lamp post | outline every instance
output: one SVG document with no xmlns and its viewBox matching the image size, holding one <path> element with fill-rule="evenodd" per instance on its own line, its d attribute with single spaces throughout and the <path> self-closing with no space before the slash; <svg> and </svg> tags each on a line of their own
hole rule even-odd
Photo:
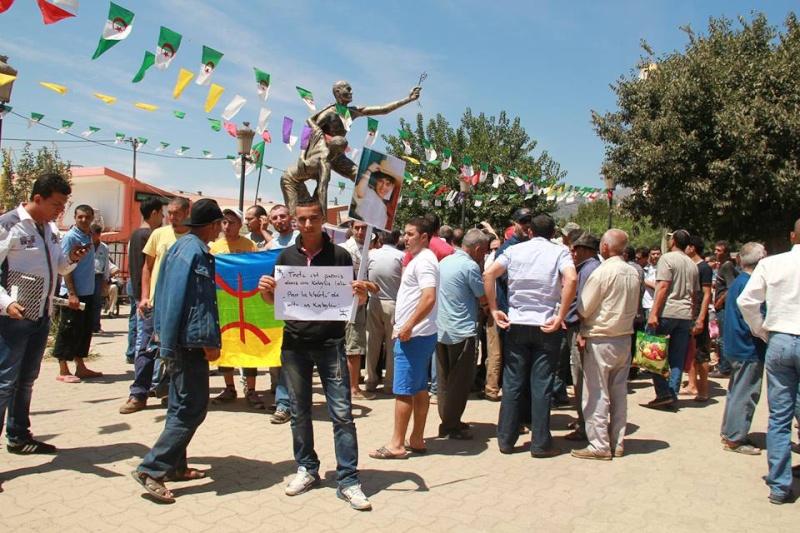
<svg viewBox="0 0 800 533">
<path fill-rule="evenodd" d="M 238 207 L 240 212 L 243 211 L 245 184 L 246 163 L 250 160 L 250 155 L 253 139 L 255 132 L 249 128 L 249 122 L 243 122 L 243 128 L 238 128 L 236 132 L 237 144 L 237 151 L 241 158 L 240 190 Z"/>
<path fill-rule="evenodd" d="M 0 55 L 0 75 L 13 77 L 12 79 L 4 84 L 0 85 L 0 144 L 2 140 L 2 128 L 3 118 L 7 110 L 11 108 L 6 108 L 6 104 L 10 101 L 14 80 L 18 73 L 16 69 L 7 64 L 8 56 Z"/>
<path fill-rule="evenodd" d="M 461 226 L 463 228 L 467 227 L 465 224 L 466 212 L 467 194 L 472 191 L 472 186 L 471 182 L 461 177 L 460 180 L 460 192 L 463 193 L 462 200 Z"/>
<path fill-rule="evenodd" d="M 607 193 L 609 213 L 608 216 L 608 229 L 612 229 L 612 218 L 613 196 L 613 192 L 616 187 L 616 182 L 615 178 L 604 175 L 604 180 Z"/>
</svg>

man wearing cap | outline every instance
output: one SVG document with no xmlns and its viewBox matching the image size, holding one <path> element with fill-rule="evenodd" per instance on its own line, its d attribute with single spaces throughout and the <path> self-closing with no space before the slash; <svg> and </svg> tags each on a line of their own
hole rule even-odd
<svg viewBox="0 0 800 533">
<path fill-rule="evenodd" d="M 581 230 L 580 225 L 574 222 L 568 222 L 564 227 L 560 229 L 562 236 L 562 241 L 564 245 L 568 247 L 571 245 L 570 234 L 577 230 Z"/>
<path fill-rule="evenodd" d="M 243 215 L 238 209 L 226 208 L 223 212 L 222 229 L 224 235 L 209 245 L 210 252 L 214 255 L 255 252 L 258 248 L 253 241 L 240 234 L 243 223 Z M 256 391 L 257 368 L 243 368 L 243 374 L 246 380 L 244 395 L 249 406 L 254 409 L 262 410 L 266 407 Z M 238 397 L 235 386 L 232 367 L 219 367 L 218 370 L 223 376 L 225 384 L 224 390 L 211 401 L 215 404 L 220 404 L 232 402 Z"/>
<path fill-rule="evenodd" d="M 203 198 L 192 205 L 190 218 L 182 222 L 191 231 L 179 240 L 166 252 L 161 265 L 154 309 L 154 333 L 159 340 L 161 353 L 170 374 L 169 405 L 164 429 L 152 448 L 132 475 L 154 499 L 166 503 L 175 502 L 174 497 L 164 484 L 164 480 L 179 481 L 205 478 L 205 472 L 187 467 L 187 448 L 195 432 L 206 417 L 209 391 L 209 362 L 219 358 L 221 338 L 217 305 L 214 258 L 206 244 L 219 234 L 223 214 L 215 200 Z"/>
<path fill-rule="evenodd" d="M 492 315 L 499 327 L 507 330 L 504 341 L 504 367 L 503 390 L 497 433 L 501 453 L 511 453 L 519 436 L 519 427 L 526 403 L 526 389 L 530 386 L 531 436 L 530 453 L 533 458 L 554 457 L 561 451 L 552 445 L 550 426 L 551 400 L 555 369 L 563 336 L 562 324 L 577 290 L 577 273 L 567 248 L 550 242 L 555 233 L 555 222 L 549 214 L 541 213 L 531 219 L 533 239 L 507 249 L 484 273 L 484 287 Z M 509 314 L 499 309 L 495 296 L 495 280 L 504 273 L 508 273 Z"/>
<path fill-rule="evenodd" d="M 661 256 L 657 265 L 656 286 L 653 304 L 647 324 L 651 333 L 669 336 L 668 356 L 670 371 L 668 380 L 659 375 L 654 375 L 653 382 L 657 397 L 645 405 L 651 408 L 666 408 L 675 406 L 681 384 L 685 359 L 688 350 L 691 331 L 694 326 L 694 311 L 696 304 L 696 296 L 700 289 L 698 269 L 684 251 L 690 242 L 690 234 L 684 230 L 678 230 L 669 235 L 669 252 Z"/>
</svg>

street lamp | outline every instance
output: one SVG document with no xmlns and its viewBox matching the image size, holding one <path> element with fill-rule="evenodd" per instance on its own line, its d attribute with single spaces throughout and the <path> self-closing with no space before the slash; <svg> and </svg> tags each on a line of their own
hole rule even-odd
<svg viewBox="0 0 800 533">
<path fill-rule="evenodd" d="M 462 200 L 461 227 L 463 228 L 467 227 L 465 226 L 467 195 L 472 189 L 472 184 L 469 180 L 469 178 L 465 179 L 462 176 L 460 179 L 460 192 L 463 193 Z"/>
<path fill-rule="evenodd" d="M 0 144 L 2 140 L 2 127 L 3 117 L 10 108 L 5 105 L 10 101 L 14 80 L 17 75 L 17 70 L 7 64 L 8 56 L 0 55 Z M 7 79 L 12 78 L 3 84 L 3 79 Z"/>
<path fill-rule="evenodd" d="M 255 133 L 249 126 L 249 122 L 243 122 L 243 127 L 236 130 L 237 145 L 237 151 L 241 158 L 240 190 L 238 208 L 241 213 L 243 210 L 245 184 L 246 162 L 251 161 L 250 154 Z"/>
<path fill-rule="evenodd" d="M 613 192 L 616 187 L 616 182 L 615 178 L 608 176 L 604 174 L 603 178 L 607 192 L 608 204 L 609 211 L 608 220 L 608 229 L 612 229 L 612 218 L 613 196 Z"/>
</svg>

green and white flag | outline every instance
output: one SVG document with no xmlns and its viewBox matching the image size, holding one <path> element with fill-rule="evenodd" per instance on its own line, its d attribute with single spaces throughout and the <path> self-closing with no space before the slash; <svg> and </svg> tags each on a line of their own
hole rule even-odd
<svg viewBox="0 0 800 533">
<path fill-rule="evenodd" d="M 143 61 L 141 66 L 139 70 L 132 80 L 132 83 L 137 83 L 141 81 L 144 77 L 147 70 L 155 64 L 155 55 L 149 51 L 145 51 Z"/>
<path fill-rule="evenodd" d="M 255 145 L 251 148 L 250 156 L 254 164 L 258 165 L 262 163 L 265 150 L 265 141 L 261 141 Z"/>
<path fill-rule="evenodd" d="M 232 161 L 232 165 L 234 169 L 236 177 L 241 180 L 242 168 L 242 160 L 241 156 L 233 159 Z M 248 159 L 245 162 L 245 166 L 244 170 L 245 176 L 253 172 L 257 167 L 257 166 Z"/>
<path fill-rule="evenodd" d="M 100 130 L 100 128 L 98 127 L 89 126 L 88 130 L 83 132 L 82 133 L 81 135 L 88 138 L 90 136 Z"/>
<path fill-rule="evenodd" d="M 442 170 L 446 170 L 450 168 L 452 164 L 452 155 L 451 150 L 445 148 L 444 153 L 444 157 L 441 163 L 441 168 Z"/>
<path fill-rule="evenodd" d="M 173 113 L 174 117 L 180 119 L 186 118 L 185 117 L 186 113 L 182 111 L 180 111 L 174 110 Z"/>
<path fill-rule="evenodd" d="M 404 147 L 404 151 L 405 155 L 412 155 L 412 150 L 410 142 L 410 134 L 404 130 L 400 129 L 402 130 L 398 130 L 401 141 Z"/>
<path fill-rule="evenodd" d="M 369 147 L 373 146 L 377 138 L 378 130 L 378 120 L 368 117 L 367 131 L 367 135 L 364 144 L 365 147 Z"/>
<path fill-rule="evenodd" d="M 155 152 L 163 152 L 168 146 L 169 148 L 170 143 L 161 141 L 159 147 L 155 149 Z"/>
<path fill-rule="evenodd" d="M 62 134 L 69 130 L 72 127 L 73 123 L 72 121 L 62 120 L 62 126 L 57 131 L 57 133 L 61 133 Z"/>
<path fill-rule="evenodd" d="M 316 109 L 313 97 L 313 94 L 309 91 L 298 86 L 295 86 L 301 98 L 307 106 L 311 112 L 316 112 Z"/>
<path fill-rule="evenodd" d="M 11 106 L 5 105 L 1 107 L 0 108 L 0 118 L 4 117 L 13 109 Z"/>
<path fill-rule="evenodd" d="M 489 174 L 488 169 L 488 163 L 482 163 L 479 172 L 478 182 L 481 183 L 485 181 L 488 177 Z"/>
<path fill-rule="evenodd" d="M 209 158 L 213 157 L 213 153 L 207 150 L 202 150 L 203 155 L 205 158 Z"/>
<path fill-rule="evenodd" d="M 493 176 L 493 180 L 492 187 L 497 188 L 505 182 L 505 177 L 502 173 L 502 170 L 500 166 L 495 165 L 495 173 Z"/>
<path fill-rule="evenodd" d="M 44 117 L 44 115 L 39 113 L 32 112 L 31 117 L 28 121 L 28 127 L 31 128 L 40 122 Z"/>
<path fill-rule="evenodd" d="M 425 153 L 425 157 L 427 161 L 432 161 L 436 159 L 438 155 L 431 142 L 425 139 L 422 140 Z"/>
<path fill-rule="evenodd" d="M 257 84 L 258 98 L 263 101 L 265 101 L 269 95 L 270 83 L 270 74 L 260 70 L 256 68 L 254 68 L 256 83 Z"/>
<path fill-rule="evenodd" d="M 134 145 L 136 149 L 137 150 L 143 146 L 147 144 L 148 140 L 147 138 L 141 137 L 137 137 L 137 143 Z"/>
<path fill-rule="evenodd" d="M 111 2 L 110 5 L 108 18 L 105 23 L 101 37 L 96 50 L 92 58 L 93 60 L 97 58 L 119 42 L 129 36 L 132 30 L 132 23 L 134 19 L 134 13 Z"/>
<path fill-rule="evenodd" d="M 462 160 L 461 175 L 464 179 L 468 178 L 472 178 L 475 173 L 472 164 L 472 157 L 465 155 Z"/>
<path fill-rule="evenodd" d="M 160 32 L 155 61 L 155 66 L 160 70 L 167 70 L 178 51 L 181 43 L 182 35 L 162 26 Z"/>
<path fill-rule="evenodd" d="M 184 155 L 190 148 L 190 147 L 185 146 L 181 146 L 181 148 L 175 151 L 176 154 L 180 156 Z"/>
<path fill-rule="evenodd" d="M 115 135 L 115 139 L 114 144 L 118 144 L 124 141 L 125 139 L 125 133 L 116 133 Z"/>
<path fill-rule="evenodd" d="M 206 120 L 208 120 L 213 131 L 221 131 L 221 121 L 216 119 L 209 118 Z"/>
<path fill-rule="evenodd" d="M 206 46 L 203 46 L 203 51 L 200 69 L 197 77 L 196 84 L 205 86 L 209 84 L 214 70 L 221 60 L 224 54 Z"/>
<path fill-rule="evenodd" d="M 346 131 L 349 131 L 351 125 L 353 121 L 351 115 L 350 111 L 348 107 L 337 103 L 336 108 L 337 113 L 342 121 Z M 312 104 L 313 106 L 313 99 Z"/>
</svg>

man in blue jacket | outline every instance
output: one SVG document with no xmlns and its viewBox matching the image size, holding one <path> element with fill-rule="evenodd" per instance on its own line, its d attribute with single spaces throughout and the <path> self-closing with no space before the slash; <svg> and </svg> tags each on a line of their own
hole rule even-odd
<svg viewBox="0 0 800 533">
<path fill-rule="evenodd" d="M 214 260 L 206 243 L 212 240 L 219 234 L 223 215 L 215 200 L 201 199 L 191 207 L 191 217 L 182 223 L 192 230 L 168 249 L 161 266 L 154 310 L 154 334 L 159 339 L 160 350 L 170 375 L 169 406 L 164 430 L 150 451 L 132 475 L 154 499 L 166 503 L 174 503 L 174 497 L 164 484 L 165 479 L 173 481 L 204 478 L 206 473 L 188 467 L 186 453 L 188 445 L 197 429 L 206 417 L 209 392 L 209 362 L 218 359 L 220 355 L 221 338 L 217 305 Z"/>
</svg>

